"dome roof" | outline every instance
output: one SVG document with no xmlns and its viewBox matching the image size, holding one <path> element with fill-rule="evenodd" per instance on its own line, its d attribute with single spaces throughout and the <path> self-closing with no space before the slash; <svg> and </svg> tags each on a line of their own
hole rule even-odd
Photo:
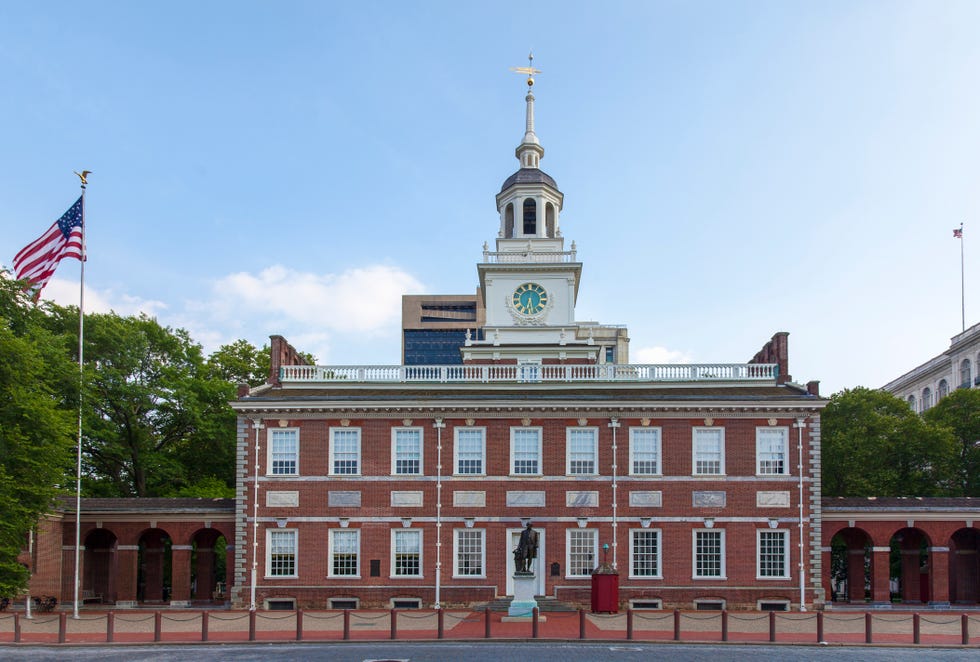
<svg viewBox="0 0 980 662">
<path fill-rule="evenodd" d="M 558 190 L 557 184 L 553 178 L 542 170 L 535 168 L 522 168 L 506 179 L 501 188 L 501 193 L 515 184 L 544 184 Z"/>
</svg>

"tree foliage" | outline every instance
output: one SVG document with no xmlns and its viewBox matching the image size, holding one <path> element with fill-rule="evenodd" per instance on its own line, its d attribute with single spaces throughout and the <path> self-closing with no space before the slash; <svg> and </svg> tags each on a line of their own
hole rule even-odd
<svg viewBox="0 0 980 662">
<path fill-rule="evenodd" d="M 44 326 L 46 310 L 32 305 L 13 281 L 5 273 L 0 276 L 0 419 L 0 595 L 16 595 L 26 587 L 28 572 L 18 558 L 27 539 L 28 533 L 42 515 L 50 510 L 54 498 L 70 474 L 73 443 L 73 415 L 61 392 L 72 373 L 64 338 L 51 334 Z M 76 391 L 78 387 L 76 367 L 74 374 Z"/>
<path fill-rule="evenodd" d="M 944 496 L 957 494 L 957 445 L 951 430 L 930 423 L 911 410 L 905 402 L 883 391 L 859 387 L 834 394 L 822 415 L 822 447 L 823 491 L 826 496 Z"/>
<path fill-rule="evenodd" d="M 956 390 L 944 397 L 924 414 L 924 418 L 932 424 L 947 430 L 956 438 L 957 467 L 956 476 L 958 496 L 980 496 L 980 390 L 965 388 Z"/>
</svg>

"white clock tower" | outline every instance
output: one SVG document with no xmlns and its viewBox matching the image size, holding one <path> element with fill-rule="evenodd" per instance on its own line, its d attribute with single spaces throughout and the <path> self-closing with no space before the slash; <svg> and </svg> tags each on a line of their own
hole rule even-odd
<svg viewBox="0 0 980 662">
<path fill-rule="evenodd" d="M 566 251 L 560 225 L 563 196 L 554 179 L 538 167 L 544 152 L 534 131 L 534 74 L 541 73 L 529 66 L 514 69 L 527 74 L 526 127 L 523 139 L 515 152 L 520 169 L 505 180 L 496 198 L 499 228 L 494 252 L 484 243 L 483 262 L 478 265 L 480 292 L 487 313 L 482 340 L 468 339 L 462 350 L 464 362 L 498 362 L 589 363 L 604 362 L 608 357 L 596 339 L 596 331 L 602 329 L 608 335 L 608 327 L 575 322 L 575 308 L 582 268 L 576 257 L 575 243 Z M 620 334 L 620 354 L 625 355 L 625 332 Z M 616 362 L 624 362 L 625 356 L 618 356 Z"/>
</svg>

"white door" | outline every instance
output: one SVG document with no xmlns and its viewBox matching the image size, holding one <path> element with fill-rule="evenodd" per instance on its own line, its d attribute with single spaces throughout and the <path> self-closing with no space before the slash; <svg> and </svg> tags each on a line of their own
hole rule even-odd
<svg viewBox="0 0 980 662">
<path fill-rule="evenodd" d="M 545 587 L 545 532 L 541 529 L 534 529 L 538 534 L 538 547 L 537 556 L 533 563 L 532 569 L 534 573 L 536 582 L 535 595 L 544 595 Z M 519 542 L 522 529 L 508 529 L 507 538 L 509 542 L 506 552 L 507 565 L 506 570 L 506 595 L 512 596 L 514 594 L 513 577 L 516 570 L 513 553 Z"/>
</svg>

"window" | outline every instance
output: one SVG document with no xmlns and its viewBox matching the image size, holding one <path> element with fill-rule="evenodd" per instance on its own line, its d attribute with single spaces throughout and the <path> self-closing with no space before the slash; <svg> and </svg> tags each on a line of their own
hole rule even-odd
<svg viewBox="0 0 980 662">
<path fill-rule="evenodd" d="M 782 475 L 790 473 L 787 460 L 788 454 L 789 430 L 784 427 L 758 427 L 756 433 L 757 475 Z"/>
<path fill-rule="evenodd" d="M 276 599 L 266 599 L 264 602 L 264 608 L 271 611 L 276 610 L 287 611 L 296 610 L 296 604 L 295 599 L 289 598 L 278 598 Z"/>
<path fill-rule="evenodd" d="M 415 529 L 394 529 L 393 534 L 393 560 L 392 564 L 393 576 L 400 577 L 421 577 L 421 530 Z"/>
<path fill-rule="evenodd" d="M 536 225 L 536 214 L 537 204 L 535 199 L 531 198 L 526 198 L 523 203 L 523 235 L 536 235 L 537 230 Z"/>
<path fill-rule="evenodd" d="M 969 388 L 971 380 L 971 363 L 969 359 L 963 359 L 960 366 L 960 376 L 961 388 Z"/>
<path fill-rule="evenodd" d="M 635 599 L 630 601 L 630 608 L 634 610 L 662 610 L 662 601 L 658 599 L 641 599 L 637 600 Z"/>
<path fill-rule="evenodd" d="M 657 475 L 661 474 L 660 458 L 661 454 L 661 428 L 656 428 L 646 427 L 642 428 L 629 428 L 630 450 L 630 474 L 635 475 Z"/>
<path fill-rule="evenodd" d="M 421 609 L 422 605 L 422 600 L 419 598 L 392 598 L 389 603 L 391 609 Z"/>
<path fill-rule="evenodd" d="M 454 556 L 455 560 L 454 571 L 454 577 L 481 577 L 485 575 L 485 531 L 481 529 L 455 529 L 454 534 Z"/>
<path fill-rule="evenodd" d="M 540 361 L 521 361 L 518 365 L 518 381 L 524 383 L 541 382 L 541 372 L 542 370 Z"/>
<path fill-rule="evenodd" d="M 359 604 L 359 598 L 328 598 L 327 604 L 329 609 L 336 609 L 353 610 L 358 608 Z"/>
<path fill-rule="evenodd" d="M 269 529 L 267 533 L 267 577 L 296 577 L 297 530 L 290 530 Z"/>
<path fill-rule="evenodd" d="M 359 568 L 359 547 L 360 531 L 355 529 L 351 530 L 343 529 L 330 529 L 329 534 L 329 576 L 346 577 L 356 577 L 360 575 Z"/>
<path fill-rule="evenodd" d="M 759 600 L 757 603 L 757 611 L 789 611 L 790 604 L 790 600 Z"/>
<path fill-rule="evenodd" d="M 422 471 L 422 443 L 423 435 L 422 428 L 392 428 L 392 475 L 420 475 Z"/>
<path fill-rule="evenodd" d="M 694 530 L 694 578 L 725 578 L 725 558 L 724 531 L 714 530 Z"/>
<path fill-rule="evenodd" d="M 294 428 L 269 430 L 269 475 L 298 475 L 298 460 L 299 430 Z"/>
<path fill-rule="evenodd" d="M 939 382 L 938 389 L 938 398 L 942 398 L 948 395 L 949 389 L 947 381 L 944 379 Z"/>
<path fill-rule="evenodd" d="M 929 409 L 932 405 L 932 392 L 928 387 L 923 390 L 922 395 L 922 410 L 925 411 Z"/>
<path fill-rule="evenodd" d="M 604 358 L 606 364 L 613 364 L 615 361 L 615 348 L 612 346 L 608 346 L 604 348 Z"/>
<path fill-rule="evenodd" d="M 566 563 L 569 577 L 589 577 L 596 566 L 595 560 L 598 554 L 597 541 L 597 531 L 592 529 L 567 529 L 567 558 Z"/>
<path fill-rule="evenodd" d="M 541 475 L 541 428 L 520 427 L 522 428 L 511 428 L 511 475 Z"/>
<path fill-rule="evenodd" d="M 360 475 L 360 428 L 330 428 L 330 467 L 331 475 Z"/>
<path fill-rule="evenodd" d="M 916 399 L 914 395 L 909 395 L 907 399 L 908 404 L 909 406 L 912 411 L 916 411 Z"/>
<path fill-rule="evenodd" d="M 767 530 L 761 529 L 757 531 L 758 555 L 758 565 L 757 572 L 758 578 L 774 578 L 785 579 L 789 578 L 788 561 L 788 550 L 789 538 L 788 531 L 782 530 Z"/>
<path fill-rule="evenodd" d="M 660 549 L 660 530 L 648 529 L 635 529 L 631 531 L 630 546 L 630 576 L 640 578 L 661 578 Z"/>
<path fill-rule="evenodd" d="M 724 429 L 719 427 L 694 427 L 693 432 L 693 449 L 694 475 L 719 475 L 724 474 Z"/>
<path fill-rule="evenodd" d="M 486 432 L 485 428 L 468 428 L 455 428 L 454 432 L 455 436 L 455 473 L 459 475 L 485 475 L 485 438 Z"/>
<path fill-rule="evenodd" d="M 708 599 L 694 599 L 695 610 L 700 611 L 721 611 L 725 609 L 726 603 L 724 600 Z"/>
<path fill-rule="evenodd" d="M 597 475 L 597 460 L 598 432 L 597 428 L 568 428 L 566 432 L 566 474 L 571 475 Z"/>
</svg>

